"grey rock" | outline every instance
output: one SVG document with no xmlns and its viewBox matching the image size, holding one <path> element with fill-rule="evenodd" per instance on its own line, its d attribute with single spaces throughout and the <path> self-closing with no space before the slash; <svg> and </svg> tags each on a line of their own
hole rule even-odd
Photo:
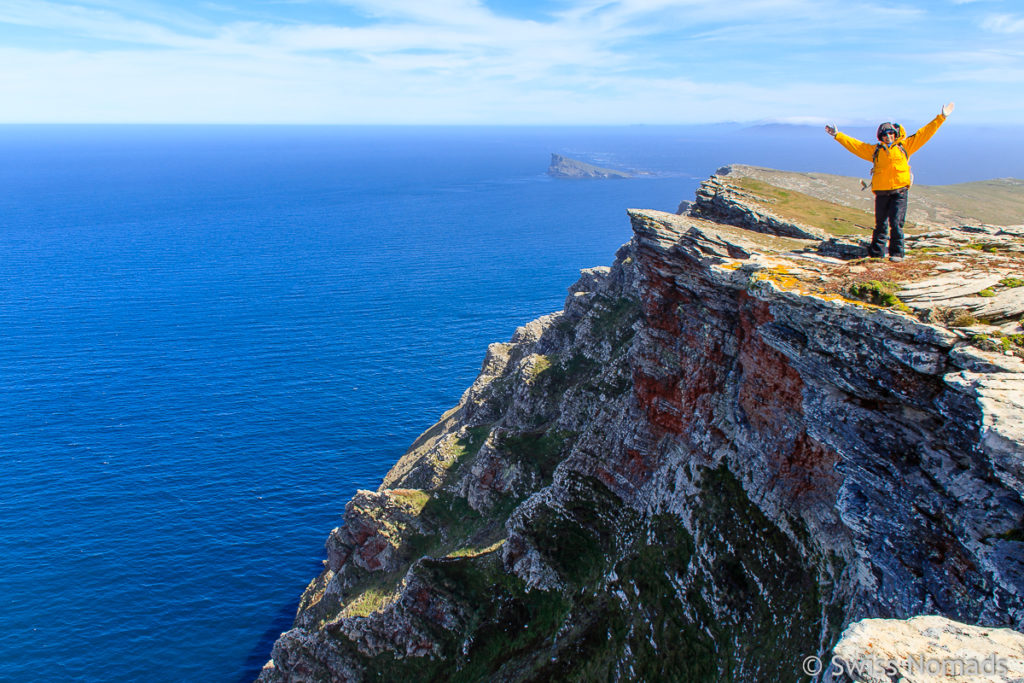
<svg viewBox="0 0 1024 683">
<path fill-rule="evenodd" d="M 819 680 L 840 683 L 891 683 L 897 679 L 904 683 L 930 683 L 943 680 L 958 680 L 982 683 L 1018 683 L 1024 679 L 1024 634 L 1008 629 L 984 628 L 961 623 L 939 616 L 919 616 L 907 620 L 867 619 L 851 624 L 843 633 L 826 670 Z"/>
<path fill-rule="evenodd" d="M 957 272 L 903 285 L 899 291 L 899 296 L 906 304 L 923 306 L 928 305 L 961 306 L 978 309 L 985 304 L 984 298 L 975 296 L 981 291 L 997 284 L 1007 275 L 1003 273 L 988 274 L 990 273 L 966 274 Z"/>
<path fill-rule="evenodd" d="M 977 347 L 976 335 L 1017 334 L 1014 324 L 962 330 L 848 297 L 830 284 L 900 275 L 892 263 L 847 264 L 803 228 L 794 239 L 780 217 L 748 211 L 749 203 L 723 176 L 706 182 L 689 216 L 631 209 L 633 240 L 618 251 L 611 267 L 584 270 L 568 292 L 563 310 L 521 326 L 507 343 L 490 345 L 474 385 L 401 458 L 376 492 L 360 492 L 346 508 L 344 524 L 329 535 L 325 568 L 303 595 L 293 628 L 278 639 L 261 681 L 445 679 L 464 675 L 497 680 L 796 680 L 804 655 L 851 662 L 872 647 L 911 655 L 996 641 L 968 624 L 1024 630 L 1024 361 Z M 901 295 L 922 313 L 963 300 L 988 285 L 1005 294 L 996 274 L 1012 271 L 1013 254 L 964 249 L 963 269 L 922 282 L 902 281 Z M 979 239 L 1018 239 L 1013 230 L 949 230 L 922 238 L 954 250 Z M 921 614 L 936 614 L 961 624 L 917 622 Z M 895 622 L 876 629 L 878 616 Z M 828 179 L 813 182 L 825 194 Z"/>
<path fill-rule="evenodd" d="M 983 350 L 963 342 L 950 351 L 950 360 L 956 367 L 975 373 L 1013 372 L 1018 373 L 1024 372 L 1024 360 L 1015 356 Z"/>
<path fill-rule="evenodd" d="M 695 204 L 690 209 L 689 213 L 694 216 L 741 227 L 758 232 L 801 239 L 823 240 L 830 237 L 820 229 L 782 218 L 771 211 L 750 201 L 753 197 L 732 183 L 724 176 L 716 175 L 703 182 L 697 191 Z"/>
<path fill-rule="evenodd" d="M 975 308 L 975 315 L 980 318 L 992 321 L 997 321 L 1013 319 L 1020 319 L 1024 314 L 1024 286 L 1000 291 L 993 297 L 987 298 L 987 302 Z"/>
<path fill-rule="evenodd" d="M 823 255 L 844 260 L 852 260 L 866 256 L 869 243 L 865 240 L 860 240 L 854 241 L 846 239 L 831 238 L 821 242 L 817 248 L 818 252 Z"/>
</svg>

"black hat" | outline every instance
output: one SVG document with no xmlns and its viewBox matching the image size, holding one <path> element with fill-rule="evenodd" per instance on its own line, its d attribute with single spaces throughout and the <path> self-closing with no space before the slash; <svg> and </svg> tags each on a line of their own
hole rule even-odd
<svg viewBox="0 0 1024 683">
<path fill-rule="evenodd" d="M 890 122 L 887 122 L 880 124 L 877 130 L 877 139 L 881 141 L 883 140 L 885 135 L 889 132 L 894 132 L 898 138 L 899 134 L 899 129 L 898 125 Z"/>
</svg>

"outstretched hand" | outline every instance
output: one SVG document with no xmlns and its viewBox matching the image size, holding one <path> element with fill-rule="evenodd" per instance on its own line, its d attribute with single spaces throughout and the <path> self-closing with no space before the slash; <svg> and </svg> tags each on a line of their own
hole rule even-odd
<svg viewBox="0 0 1024 683">
<path fill-rule="evenodd" d="M 942 107 L 941 112 L 944 117 L 948 117 L 952 113 L 954 109 L 954 102 L 949 102 Z"/>
<path fill-rule="evenodd" d="M 833 137 L 835 137 L 837 133 L 837 128 L 833 125 L 825 125 L 825 129 L 826 133 Z"/>
</svg>

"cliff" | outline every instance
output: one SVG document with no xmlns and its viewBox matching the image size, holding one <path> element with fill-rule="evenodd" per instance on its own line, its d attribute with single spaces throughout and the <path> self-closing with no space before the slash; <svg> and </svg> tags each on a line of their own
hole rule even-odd
<svg viewBox="0 0 1024 683">
<path fill-rule="evenodd" d="M 631 209 L 634 238 L 617 252 L 613 266 L 584 270 L 562 310 L 522 326 L 509 341 L 490 345 L 479 376 L 454 407 L 416 441 L 375 492 L 361 491 L 346 506 L 344 524 L 330 533 L 324 569 L 303 594 L 293 628 L 279 638 L 260 681 L 455 680 L 595 680 L 796 681 L 806 656 L 853 658 L 880 644 L 858 632 L 867 617 L 903 620 L 935 614 L 968 627 L 1024 629 L 1024 338 L 1024 227 L 916 225 L 907 241 L 911 256 L 902 263 L 862 259 L 864 211 L 755 177 L 763 170 L 736 166 L 704 182 L 687 216 Z"/>
<path fill-rule="evenodd" d="M 621 171 L 601 167 L 552 153 L 547 173 L 553 177 L 566 178 L 631 178 L 631 174 Z"/>
</svg>

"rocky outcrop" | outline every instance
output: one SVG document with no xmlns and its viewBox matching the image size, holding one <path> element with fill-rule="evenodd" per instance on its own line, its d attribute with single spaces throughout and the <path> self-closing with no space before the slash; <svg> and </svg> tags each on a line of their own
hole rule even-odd
<svg viewBox="0 0 1024 683">
<path fill-rule="evenodd" d="M 806 239 L 823 240 L 828 238 L 826 232 L 817 228 L 778 216 L 768 208 L 756 205 L 760 197 L 744 190 L 732 183 L 723 175 L 717 174 L 701 184 L 696 195 L 696 202 L 688 208 L 687 214 L 745 228 L 750 230 L 783 236 Z M 732 170 L 727 168 L 720 169 L 720 173 Z"/>
<path fill-rule="evenodd" d="M 1019 323 L 1004 318 L 953 320 L 946 305 L 900 302 L 899 289 L 942 275 L 949 262 L 962 264 L 961 279 L 1024 269 L 1024 252 L 1016 242 L 994 252 L 971 248 L 977 258 L 946 258 L 932 249 L 900 263 L 822 256 L 823 240 L 779 226 L 790 217 L 741 213 L 755 201 L 732 194 L 728 202 L 686 215 L 631 210 L 634 235 L 609 268 L 588 269 L 570 290 L 563 310 L 521 327 L 509 342 L 489 347 L 479 376 L 457 405 L 415 443 L 375 492 L 358 492 L 330 537 L 324 570 L 305 591 L 294 626 L 277 641 L 261 681 L 366 680 L 795 680 L 806 657 L 847 657 L 851 624 L 867 618 L 906 619 L 930 613 L 981 627 L 1024 629 L 1024 361 L 1016 356 Z M 1013 275 L 992 286 L 1015 291 Z M 867 287 L 893 279 L 891 289 Z"/>
<path fill-rule="evenodd" d="M 632 177 L 631 173 L 601 167 L 552 153 L 551 160 L 547 171 L 548 175 L 559 178 L 572 178 L 576 179 L 589 178 L 607 179 L 628 178 Z"/>
<path fill-rule="evenodd" d="M 853 624 L 844 631 L 823 678 L 838 683 L 889 683 L 897 679 L 906 683 L 930 683 L 938 681 L 971 681 L 975 683 L 1014 683 L 1024 679 L 1024 634 L 1008 629 L 988 629 L 961 624 L 938 616 L 922 616 L 903 621 L 883 619 L 867 619 Z M 810 659 L 805 665 L 811 670 L 817 669 L 821 663 Z"/>
</svg>

